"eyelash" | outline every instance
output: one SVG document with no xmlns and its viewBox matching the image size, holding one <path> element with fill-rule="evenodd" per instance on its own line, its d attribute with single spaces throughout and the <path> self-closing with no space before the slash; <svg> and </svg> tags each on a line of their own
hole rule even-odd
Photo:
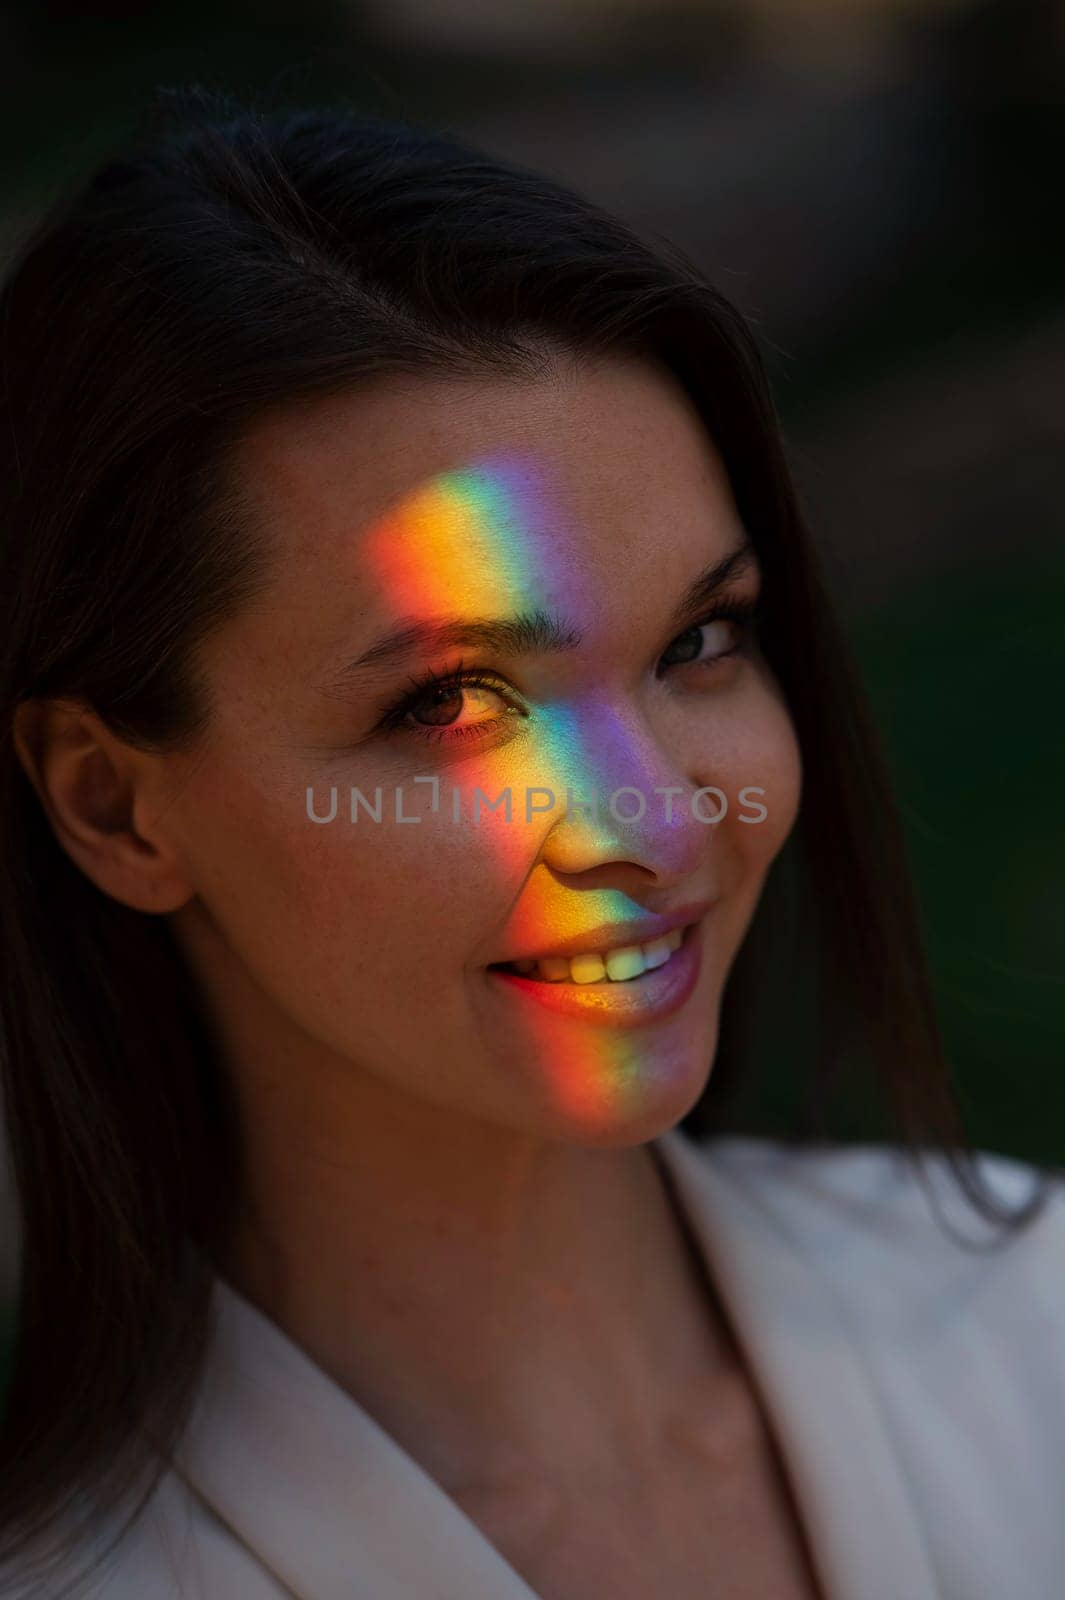
<svg viewBox="0 0 1065 1600">
<path fill-rule="evenodd" d="M 483 737 L 485 729 L 496 724 L 476 723 L 464 728 L 441 727 L 432 728 L 404 722 L 405 716 L 431 692 L 451 691 L 466 688 L 488 688 L 506 698 L 509 691 L 494 675 L 475 668 L 466 669 L 461 660 L 443 675 L 432 669 L 409 680 L 410 687 L 400 700 L 382 716 L 378 724 L 378 731 L 405 731 L 435 743 L 455 743 L 462 739 Z M 740 637 L 736 644 L 707 661 L 672 663 L 678 667 L 691 666 L 712 667 L 722 660 L 742 653 L 750 643 L 761 606 L 761 595 L 757 597 L 722 602 L 679 633 L 671 643 L 691 632 L 721 619 L 736 624 Z"/>
</svg>

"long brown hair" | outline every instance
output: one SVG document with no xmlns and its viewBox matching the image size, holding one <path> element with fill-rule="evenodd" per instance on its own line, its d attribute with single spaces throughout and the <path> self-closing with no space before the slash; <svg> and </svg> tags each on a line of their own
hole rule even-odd
<svg viewBox="0 0 1065 1600">
<path fill-rule="evenodd" d="M 817 1031 L 800 1138 L 820 1136 L 831 1088 L 869 1060 L 906 1151 L 942 1150 L 973 1205 L 1005 1228 L 1021 1226 L 1041 1198 L 1011 1216 L 1001 1211 L 966 1143 L 937 1026 L 902 838 L 874 725 L 792 489 L 763 365 L 745 321 L 678 250 L 648 244 L 585 200 L 546 178 L 424 129 L 335 110 L 262 112 L 195 90 L 165 97 L 134 139 L 44 217 L 20 247 L 0 292 L 0 539 L 0 1038 L 6 1119 L 21 1216 L 20 1290 L 0 1462 L 0 1556 L 22 1552 L 65 1511 L 96 1518 L 131 1496 L 130 1517 L 141 1509 L 186 1418 L 205 1350 L 210 1279 L 203 1266 L 229 1228 L 242 1181 L 237 1121 L 205 1010 L 163 919 L 125 907 L 99 891 L 60 848 L 12 744 L 18 705 L 53 696 L 89 706 L 120 736 L 146 749 L 176 746 L 205 727 L 211 712 L 190 665 L 195 646 L 265 581 L 266 563 L 226 473 L 229 446 L 267 405 L 345 390 L 384 373 L 535 373 L 545 349 L 637 352 L 672 369 L 693 398 L 720 450 L 765 575 L 763 649 L 786 697 L 803 753 L 804 799 L 783 867 L 770 874 L 752 931 L 729 976 L 711 1088 L 685 1122 L 703 1132 L 724 1126 L 729 1086 L 743 1081 L 751 1017 L 764 1002 L 765 941 L 798 906 L 816 953 Z M 788 870 L 800 887 L 782 911 Z"/>
</svg>

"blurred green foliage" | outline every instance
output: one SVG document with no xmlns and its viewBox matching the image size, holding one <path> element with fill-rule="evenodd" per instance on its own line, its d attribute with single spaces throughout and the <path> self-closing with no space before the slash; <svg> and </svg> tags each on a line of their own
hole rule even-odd
<svg viewBox="0 0 1065 1600">
<path fill-rule="evenodd" d="M 1052 1163 L 1065 1163 L 1065 918 L 1062 903 L 1065 869 L 1061 698 L 1065 677 L 1065 546 L 1058 542 L 1014 559 L 1010 552 L 913 581 L 852 630 L 891 760 L 919 890 L 944 1032 L 968 1112 L 971 1134 L 981 1146 Z"/>
</svg>

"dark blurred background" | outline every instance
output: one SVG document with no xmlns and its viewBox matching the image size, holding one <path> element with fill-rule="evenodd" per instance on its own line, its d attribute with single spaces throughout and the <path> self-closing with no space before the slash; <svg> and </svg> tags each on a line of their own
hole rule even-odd
<svg viewBox="0 0 1065 1600">
<path fill-rule="evenodd" d="M 1065 686 L 1063 171 L 1065 152 L 1065 18 L 1057 7 L 1028 0 L 353 0 L 192 0 L 157 6 L 42 0 L 0 22 L 0 252 L 56 190 L 107 153 L 160 86 L 198 82 L 274 105 L 340 98 L 359 108 L 431 122 L 564 179 L 650 234 L 674 238 L 753 319 L 774 383 L 794 470 L 862 661 L 891 754 L 919 888 L 944 1028 L 975 1144 L 1033 1160 L 1065 1164 L 1065 831 L 1062 824 L 1062 691 Z M 749 1093 L 742 1115 L 765 1130 L 787 1115 L 794 1091 L 784 1053 Z"/>
</svg>

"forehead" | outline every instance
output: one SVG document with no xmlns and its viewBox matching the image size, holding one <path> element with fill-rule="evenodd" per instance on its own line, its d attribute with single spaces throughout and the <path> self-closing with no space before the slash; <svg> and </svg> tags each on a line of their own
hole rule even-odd
<svg viewBox="0 0 1065 1600">
<path fill-rule="evenodd" d="M 692 403 L 671 376 L 635 360 L 608 357 L 582 368 L 564 364 L 543 379 L 387 377 L 355 392 L 281 409 L 261 421 L 238 445 L 233 464 L 244 496 L 276 545 L 274 592 L 298 611 L 309 607 L 327 632 L 404 616 L 430 617 L 461 609 L 477 615 L 565 602 L 603 611 L 613 594 L 622 610 L 649 584 L 682 587 L 697 567 L 735 542 L 740 526 L 723 463 Z"/>
</svg>

